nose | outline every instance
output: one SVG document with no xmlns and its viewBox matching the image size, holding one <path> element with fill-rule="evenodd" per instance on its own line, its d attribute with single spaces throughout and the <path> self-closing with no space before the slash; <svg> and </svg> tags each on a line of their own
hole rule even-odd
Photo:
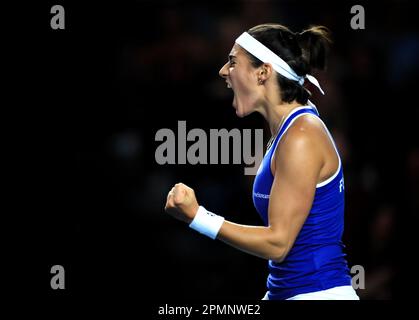
<svg viewBox="0 0 419 320">
<path fill-rule="evenodd" d="M 221 69 L 220 68 L 219 73 L 220 77 L 224 78 L 225 80 L 227 77 L 228 73 L 228 69 L 227 64 L 228 66 L 228 62 L 226 63 L 225 63 Z"/>
</svg>

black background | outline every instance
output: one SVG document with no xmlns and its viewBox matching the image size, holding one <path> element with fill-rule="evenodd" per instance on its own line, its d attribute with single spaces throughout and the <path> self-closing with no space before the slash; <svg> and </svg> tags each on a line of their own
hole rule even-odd
<svg viewBox="0 0 419 320">
<path fill-rule="evenodd" d="M 248 224 L 261 224 L 251 201 L 252 176 L 243 176 L 243 165 L 158 165 L 153 157 L 158 144 L 153 135 L 161 128 L 177 129 L 177 120 L 187 120 L 187 128 L 264 128 L 263 119 L 256 114 L 239 120 L 231 107 L 231 95 L 217 75 L 236 37 L 251 26 L 265 22 L 279 22 L 298 32 L 310 24 L 325 24 L 333 31 L 334 43 L 328 73 L 318 75 L 326 91 L 325 97 L 314 94 L 313 99 L 335 137 L 343 155 L 346 186 L 346 240 L 349 266 L 360 264 L 366 268 L 366 289 L 359 293 L 363 299 L 404 299 L 413 268 L 405 260 L 411 247 L 412 223 L 418 215 L 418 154 L 416 124 L 418 113 L 414 80 L 418 70 L 418 38 L 412 2 L 394 1 L 375 4 L 367 2 L 239 1 L 219 2 L 159 1 L 91 2 L 47 2 L 21 6 L 18 11 L 29 18 L 21 25 L 19 36 L 12 36 L 11 52 L 18 61 L 10 64 L 12 71 L 11 128 L 6 136 L 12 147 L 12 181 L 9 188 L 13 195 L 9 214 L 17 220 L 17 233 L 13 232 L 12 241 L 17 246 L 9 265 L 14 269 L 17 263 L 25 269 L 25 286 L 17 288 L 21 293 L 30 292 L 49 301 L 89 301 L 93 299 L 138 299 L 148 311 L 167 301 L 257 301 L 264 295 L 267 272 L 266 262 L 199 235 L 163 212 L 165 198 L 173 183 L 182 181 L 195 189 L 200 203 L 233 221 Z M 353 30 L 350 26 L 350 7 L 362 3 L 366 13 L 366 30 Z M 66 290 L 52 290 L 50 268 L 57 264 L 64 266 L 66 274 Z M 65 30 L 52 30 L 50 9 L 56 3 L 65 7 Z M 19 27 L 16 23 L 9 34 Z"/>
</svg>

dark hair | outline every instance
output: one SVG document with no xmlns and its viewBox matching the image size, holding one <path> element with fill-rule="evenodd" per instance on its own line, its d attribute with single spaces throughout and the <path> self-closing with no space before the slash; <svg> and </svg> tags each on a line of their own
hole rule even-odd
<svg viewBox="0 0 419 320">
<path fill-rule="evenodd" d="M 271 50 L 280 57 L 300 76 L 311 73 L 312 69 L 317 69 L 324 70 L 326 67 L 326 61 L 331 41 L 330 36 L 330 32 L 325 26 L 313 26 L 299 33 L 294 33 L 285 26 L 278 24 L 261 24 L 246 31 L 252 36 Z M 286 78 L 278 73 L 278 83 L 282 92 L 282 100 L 289 102 L 295 100 L 302 104 L 306 104 L 308 99 L 312 94 L 297 82 Z M 246 51 L 254 67 L 260 66 L 264 63 Z"/>
</svg>

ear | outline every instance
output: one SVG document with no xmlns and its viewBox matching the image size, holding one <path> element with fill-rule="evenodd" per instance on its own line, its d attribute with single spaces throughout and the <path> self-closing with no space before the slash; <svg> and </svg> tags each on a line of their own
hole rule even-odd
<svg viewBox="0 0 419 320">
<path fill-rule="evenodd" d="M 262 81 L 266 81 L 268 79 L 272 76 L 273 70 L 272 65 L 268 63 L 265 63 L 261 65 L 258 72 L 258 78 L 262 80 Z"/>
</svg>

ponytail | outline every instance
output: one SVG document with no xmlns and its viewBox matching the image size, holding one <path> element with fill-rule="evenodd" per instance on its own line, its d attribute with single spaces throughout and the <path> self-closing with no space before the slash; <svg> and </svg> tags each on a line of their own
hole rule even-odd
<svg viewBox="0 0 419 320">
<path fill-rule="evenodd" d="M 323 26 L 314 26 L 310 28 L 303 31 L 297 35 L 298 42 L 303 52 L 303 57 L 310 67 L 310 69 L 317 69 L 324 70 L 326 67 L 326 62 L 331 42 L 330 33 L 329 29 Z"/>
<path fill-rule="evenodd" d="M 246 32 L 263 44 L 280 57 L 291 67 L 298 76 L 303 76 L 311 73 L 312 69 L 324 70 L 326 67 L 326 62 L 331 42 L 330 33 L 329 29 L 323 26 L 313 26 L 299 33 L 294 33 L 288 28 L 282 25 L 269 23 L 270 24 L 263 24 L 253 27 Z M 288 102 L 295 100 L 302 104 L 306 104 L 311 94 L 306 88 L 295 81 L 286 78 L 278 73 L 278 83 L 281 90 L 281 99 Z M 256 68 L 263 64 L 261 61 L 251 54 L 247 53 L 252 65 Z"/>
</svg>

